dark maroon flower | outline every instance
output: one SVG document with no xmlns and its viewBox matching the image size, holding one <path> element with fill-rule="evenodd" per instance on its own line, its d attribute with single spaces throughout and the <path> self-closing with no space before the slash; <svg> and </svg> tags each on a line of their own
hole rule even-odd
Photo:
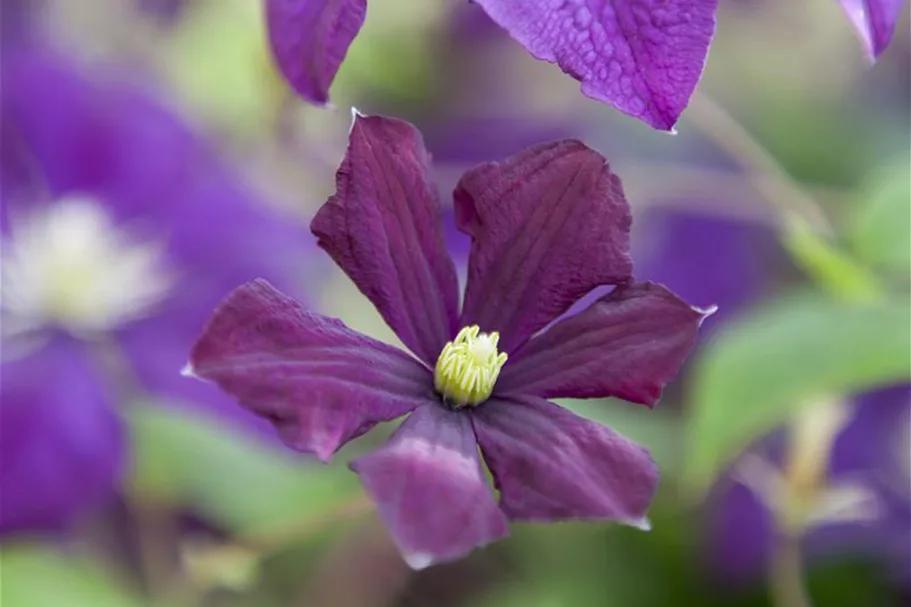
<svg viewBox="0 0 911 607">
<path fill-rule="evenodd" d="M 466 292 L 460 313 L 455 266 L 446 252 L 440 204 L 428 172 L 428 156 L 419 133 L 408 123 L 388 118 L 355 116 L 346 157 L 337 173 L 337 189 L 310 225 L 319 242 L 375 306 L 414 356 L 348 329 L 341 321 L 312 313 L 261 280 L 241 286 L 218 308 L 192 351 L 188 372 L 216 383 L 247 408 L 270 420 L 288 445 L 327 460 L 341 446 L 379 423 L 411 413 L 386 445 L 352 464 L 412 567 L 453 559 L 508 534 L 508 520 L 613 520 L 641 527 L 659 475 L 646 449 L 600 425 L 578 417 L 545 399 L 615 396 L 653 407 L 691 348 L 706 312 L 694 309 L 659 284 L 632 282 L 628 243 L 631 216 L 619 182 L 600 155 L 575 139 L 537 145 L 504 161 L 479 166 L 464 174 L 455 191 L 456 225 L 472 239 Z M 541 331 L 593 288 L 607 284 L 616 288 L 582 312 Z M 478 445 L 499 489 L 499 505 L 486 481 Z"/>
</svg>

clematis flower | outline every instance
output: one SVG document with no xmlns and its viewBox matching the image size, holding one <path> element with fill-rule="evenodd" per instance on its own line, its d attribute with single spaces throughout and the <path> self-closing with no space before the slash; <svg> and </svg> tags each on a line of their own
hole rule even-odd
<svg viewBox="0 0 911 607">
<path fill-rule="evenodd" d="M 578 417 L 547 399 L 617 397 L 652 407 L 682 363 L 707 312 L 694 309 L 660 285 L 634 282 L 628 249 L 631 218 L 620 184 L 602 156 L 575 139 L 537 145 L 501 162 L 480 165 L 464 174 L 454 193 L 456 225 L 472 239 L 467 285 L 460 311 L 455 267 L 445 250 L 441 205 L 433 188 L 422 138 L 414 127 L 397 119 L 355 116 L 347 153 L 337 173 L 337 189 L 310 224 L 319 244 L 367 296 L 412 354 L 352 331 L 339 320 L 316 314 L 260 279 L 237 288 L 217 309 L 192 350 L 186 373 L 216 383 L 245 407 L 271 421 L 286 444 L 328 461 L 339 448 L 381 422 L 408 415 L 387 444 L 351 463 L 408 563 L 415 568 L 460 557 L 508 534 L 508 521 L 609 520 L 642 527 L 659 476 L 647 450 L 599 424 Z M 607 283 L 617 287 L 580 314 L 551 323 L 594 287 Z M 486 480 L 478 445 L 499 493 L 499 503 Z"/>
<path fill-rule="evenodd" d="M 19 43 L 5 38 L 2 59 L 0 176 L 3 284 L 0 293 L 3 362 L 0 371 L 0 533 L 47 531 L 65 527 L 111 498 L 128 463 L 129 441 L 118 407 L 125 399 L 144 398 L 191 404 L 245 426 L 268 425 L 231 405 L 218 391 L 181 381 L 172 370 L 181 365 L 198 328 L 226 290 L 239 282 L 264 275 L 291 288 L 294 275 L 284 259 L 304 255 L 299 227 L 257 206 L 258 201 L 190 131 L 146 91 L 118 77 L 91 76 L 39 42 Z"/>
</svg>

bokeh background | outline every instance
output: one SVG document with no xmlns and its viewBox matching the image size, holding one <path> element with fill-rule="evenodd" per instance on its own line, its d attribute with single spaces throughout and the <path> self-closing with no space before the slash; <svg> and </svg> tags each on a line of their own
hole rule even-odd
<svg viewBox="0 0 911 607">
<path fill-rule="evenodd" d="M 576 82 L 530 57 L 471 4 L 455 0 L 375 0 L 332 90 L 334 108 L 318 109 L 301 102 L 275 72 L 259 0 L 4 0 L 2 19 L 2 390 L 0 409 L 0 598 L 4 607 L 612 606 L 719 605 L 801 607 L 808 603 L 821 606 L 899 606 L 911 602 L 911 342 L 908 300 L 911 281 L 911 52 L 907 6 L 890 49 L 871 67 L 839 6 L 828 0 L 725 0 L 701 88 L 671 137 L 580 95 Z M 579 137 L 604 153 L 622 180 L 634 213 L 633 254 L 639 278 L 663 282 L 696 306 L 719 305 L 690 361 L 654 411 L 617 401 L 563 403 L 650 446 L 663 472 L 648 531 L 599 524 L 515 525 L 510 538 L 458 562 L 414 573 L 403 563 L 345 461 L 383 441 L 391 425 L 357 440 L 326 466 L 282 448 L 269 429 L 208 386 L 179 375 L 190 346 L 219 299 L 246 280 L 262 275 L 317 309 L 381 339 L 396 341 L 371 306 L 313 242 L 306 223 L 334 188 L 333 173 L 344 152 L 351 107 L 412 120 L 425 134 L 444 201 L 464 169 L 548 138 Z M 468 242 L 450 226 L 449 243 L 458 262 L 465 263 Z"/>
</svg>

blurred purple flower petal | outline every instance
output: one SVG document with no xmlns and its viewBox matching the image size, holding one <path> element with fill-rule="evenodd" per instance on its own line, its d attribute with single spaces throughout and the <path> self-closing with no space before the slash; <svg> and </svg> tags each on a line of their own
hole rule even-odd
<svg viewBox="0 0 911 607">
<path fill-rule="evenodd" d="M 486 405 L 472 412 L 472 421 L 485 460 L 490 468 L 501 496 L 501 507 L 512 520 L 540 521 L 561 519 L 614 520 L 641 527 L 647 526 L 644 517 L 658 483 L 658 470 L 647 450 L 598 424 L 581 418 L 543 399 L 530 396 L 513 398 L 493 398 Z"/>
<path fill-rule="evenodd" d="M 428 148 L 433 151 L 433 157 L 436 163 L 461 163 L 473 165 L 491 158 L 507 157 L 538 143 L 566 138 L 572 132 L 578 130 L 569 118 L 554 116 L 500 116 L 474 117 L 453 115 L 455 116 L 435 116 L 423 130 Z"/>
<path fill-rule="evenodd" d="M 867 53 L 874 61 L 886 49 L 892 40 L 904 0 L 839 0 L 849 19 L 861 38 Z"/>
<path fill-rule="evenodd" d="M 311 102 L 322 105 L 328 101 L 328 91 L 351 43 L 363 24 L 367 9 L 366 0 L 266 0 L 266 11 L 270 42 L 279 68 L 297 92 Z"/>
<path fill-rule="evenodd" d="M 340 321 L 305 311 L 301 305 L 260 280 L 237 288 L 217 310 L 193 349 L 190 360 L 192 374 L 213 381 L 243 405 L 274 424 L 285 443 L 296 449 L 315 453 L 325 462 L 343 444 L 373 427 L 378 422 L 397 418 L 423 404 L 433 402 L 433 390 L 427 370 L 415 360 L 397 349 L 350 330 Z"/>
<path fill-rule="evenodd" d="M 909 446 L 903 443 L 901 433 L 911 418 L 911 390 L 906 385 L 863 394 L 854 400 L 855 414 L 847 427 L 836 439 L 829 462 L 829 484 L 834 487 L 847 482 L 873 493 L 878 504 L 873 520 L 835 521 L 810 529 L 806 537 L 806 551 L 812 559 L 833 558 L 850 551 L 861 551 L 882 558 L 899 577 L 908 580 L 908 565 L 911 555 L 907 538 L 911 528 L 911 492 L 908 488 L 907 464 L 899 460 L 908 457 Z M 711 511 L 711 554 L 713 567 L 734 579 L 762 578 L 773 542 L 774 526 L 773 516 L 759 496 L 743 484 L 726 481 L 717 493 Z M 783 451 L 782 436 L 777 432 L 763 440 L 756 450 L 767 454 L 769 460 L 779 466 Z"/>
<path fill-rule="evenodd" d="M 582 92 L 589 97 L 609 103 L 621 111 L 642 120 L 656 128 L 671 130 L 686 106 L 700 78 L 714 32 L 717 0 L 676 0 L 631 2 L 627 0 L 571 0 L 557 4 L 543 0 L 476 0 L 492 18 L 536 58 L 558 64 L 563 71 L 582 83 Z"/>
<path fill-rule="evenodd" d="M 412 567 L 419 569 L 434 563 L 461 558 L 474 549 L 506 536 L 509 530 L 506 517 L 497 505 L 483 472 L 470 419 L 466 415 L 446 410 L 436 403 L 416 410 L 401 426 L 387 444 L 373 453 L 352 462 L 351 468 L 360 475 L 365 488 L 377 503 L 381 515 L 406 559 Z"/>
<path fill-rule="evenodd" d="M 560 321 L 539 336 L 533 338 L 517 351 L 501 374 L 497 392 L 531 394 L 546 398 L 600 398 L 610 396 L 652 406 L 659 400 L 663 386 L 675 376 L 696 340 L 699 326 L 706 314 L 691 307 L 664 287 L 650 283 L 619 287 L 579 314 Z"/>
<path fill-rule="evenodd" d="M 4 55 L 2 105 L 4 123 L 3 170 L 4 216 L 53 207 L 59 199 L 74 195 L 90 196 L 118 227 L 162 244 L 162 264 L 176 280 L 167 297 L 147 316 L 116 328 L 118 338 L 148 390 L 171 397 L 207 402 L 220 411 L 235 411 L 219 393 L 181 380 L 176 373 L 186 361 L 186 354 L 199 327 L 228 290 L 260 275 L 290 289 L 308 251 L 304 225 L 263 209 L 262 203 L 233 176 L 210 150 L 168 111 L 143 89 L 122 79 L 121 75 L 109 71 L 106 79 L 90 80 L 52 50 L 20 46 Z"/>
<path fill-rule="evenodd" d="M 442 211 L 436 190 L 429 176 L 429 159 L 420 134 L 413 126 L 400 120 L 356 115 L 349 138 L 348 152 L 336 176 L 336 192 L 318 212 L 310 226 L 319 243 L 375 305 L 387 323 L 405 344 L 428 365 L 433 365 L 443 346 L 455 334 L 458 309 L 458 284 L 454 266 L 447 253 L 442 224 Z"/>
<path fill-rule="evenodd" d="M 98 337 L 116 344 L 137 397 L 151 396 L 155 401 L 198 402 L 209 411 L 240 418 L 230 400 L 215 389 L 178 377 L 200 325 L 229 288 L 261 275 L 290 288 L 305 256 L 304 226 L 269 212 L 227 169 L 218 157 L 147 91 L 124 74 L 112 71 L 90 75 L 36 40 L 4 46 L 0 95 L 2 118 L 2 210 L 4 287 L 2 301 L 5 356 L 16 355 L 21 345 L 44 344 L 37 357 L 85 337 L 87 347 Z M 118 468 L 123 445 L 113 403 L 103 397 L 101 385 L 123 383 L 124 377 L 90 377 L 80 371 L 91 365 L 82 347 L 70 347 L 44 362 L 44 374 L 21 379 L 22 392 L 32 381 L 44 403 L 25 415 L 3 389 L 3 431 L 21 414 L 16 440 L 4 440 L 4 463 L 26 459 L 71 462 L 78 476 L 50 473 L 39 481 L 60 484 L 40 490 L 49 496 L 43 503 L 22 505 L 35 511 L 33 523 L 50 525 L 70 519 L 71 509 L 98 502 L 95 486 L 112 487 L 112 468 Z M 73 477 L 81 480 L 75 496 L 60 498 L 73 492 Z M 29 496 L 10 493 L 10 500 L 27 500 Z M 102 457 L 91 448 L 115 454 Z M 8 362 L 10 370 L 26 361 Z M 86 438 L 93 426 L 99 436 Z"/>
<path fill-rule="evenodd" d="M 458 228 L 473 237 L 461 326 L 476 324 L 484 331 L 499 331 L 502 351 L 514 352 L 532 335 L 568 309 L 577 300 L 598 285 L 629 281 L 633 266 L 628 254 L 631 216 L 618 178 L 610 172 L 603 156 L 575 139 L 535 146 L 504 161 L 484 164 L 465 173 L 454 193 Z"/>
<path fill-rule="evenodd" d="M 145 13 L 165 24 L 172 24 L 178 21 L 188 6 L 190 0 L 135 0 L 138 8 Z"/>
<path fill-rule="evenodd" d="M 102 391 L 102 383 L 81 345 L 70 341 L 60 340 L 28 356 L 2 365 L 2 422 L 0 426 L 0 533 L 50 530 L 63 528 L 111 499 L 126 463 L 125 427 L 112 409 L 110 397 Z"/>
<path fill-rule="evenodd" d="M 684 299 L 702 307 L 717 306 L 718 312 L 706 320 L 707 327 L 718 323 L 738 312 L 749 302 L 762 298 L 769 289 L 774 272 L 788 265 L 781 253 L 772 230 L 767 225 L 690 208 L 684 201 L 675 206 L 646 208 L 636 219 L 641 235 L 636 253 L 637 273 L 640 277 L 665 285 Z"/>
</svg>

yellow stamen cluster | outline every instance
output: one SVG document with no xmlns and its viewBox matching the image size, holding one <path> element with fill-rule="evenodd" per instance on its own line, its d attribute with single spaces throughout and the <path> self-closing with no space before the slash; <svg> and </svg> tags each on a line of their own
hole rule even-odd
<svg viewBox="0 0 911 607">
<path fill-rule="evenodd" d="M 476 406 L 484 402 L 491 394 L 501 369 L 507 360 L 507 354 L 498 352 L 497 348 L 499 332 L 482 333 L 476 324 L 461 329 L 454 340 L 447 343 L 443 349 L 435 366 L 434 377 L 436 390 L 441 394 L 446 402 L 457 408 L 468 406 Z"/>
</svg>

